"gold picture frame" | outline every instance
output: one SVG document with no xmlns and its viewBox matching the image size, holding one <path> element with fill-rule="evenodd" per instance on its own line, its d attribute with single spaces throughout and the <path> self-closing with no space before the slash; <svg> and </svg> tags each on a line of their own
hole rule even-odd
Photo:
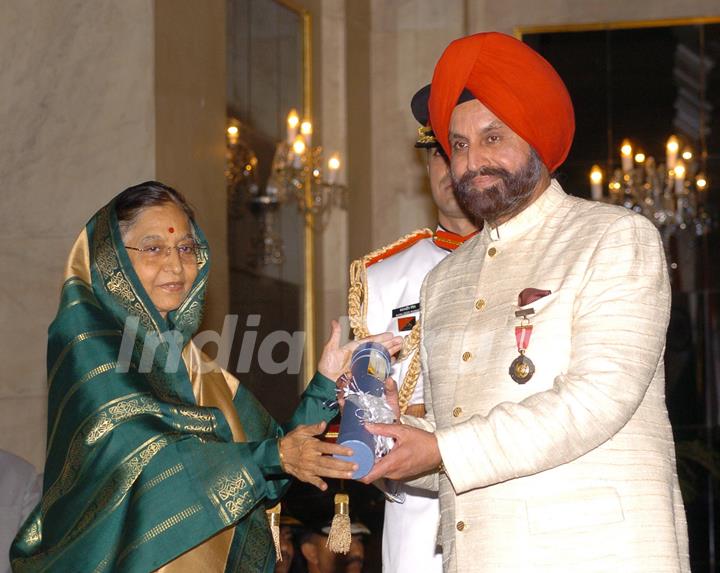
<svg viewBox="0 0 720 573">
<path fill-rule="evenodd" d="M 701 24 L 713 24 L 720 23 L 720 16 L 715 17 L 701 17 L 647 20 L 627 20 L 593 23 L 565 24 L 555 25 L 519 26 L 514 28 L 513 33 L 517 39 L 522 39 L 523 35 L 528 34 L 596 31 L 634 29 L 660 27 L 687 26 Z"/>
</svg>

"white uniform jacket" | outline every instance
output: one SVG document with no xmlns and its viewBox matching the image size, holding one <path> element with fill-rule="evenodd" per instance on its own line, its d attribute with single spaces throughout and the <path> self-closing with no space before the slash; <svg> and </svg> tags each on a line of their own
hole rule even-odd
<svg viewBox="0 0 720 573">
<path fill-rule="evenodd" d="M 662 243 L 654 226 L 645 218 L 625 209 L 567 196 L 554 180 L 544 194 L 515 218 L 495 229 L 488 227 L 430 273 L 423 288 L 421 350 L 428 415 L 423 419 L 404 417 L 404 422 L 435 430 L 446 472 L 417 480 L 413 484 L 439 488 L 444 568 L 446 572 L 651 573 L 689 572 L 686 520 L 677 478 L 673 439 L 665 405 L 663 356 L 670 303 L 670 291 Z M 518 352 L 515 334 L 519 293 L 528 287 L 552 291 L 531 305 L 533 330 L 527 351 L 537 370 L 524 386 L 510 378 L 508 368 Z"/>
<path fill-rule="evenodd" d="M 428 237 L 393 255 L 369 266 L 367 270 L 367 325 L 369 332 L 374 334 L 389 331 L 395 334 L 407 335 L 419 316 L 420 287 L 428 272 L 440 261 L 447 256 L 448 252 L 434 244 L 432 237 Z M 439 573 L 442 569 L 442 557 L 436 549 L 439 515 L 437 493 L 420 490 L 399 484 L 405 494 L 405 503 L 386 501 L 384 519 L 382 557 L 384 573 Z M 410 362 L 409 357 L 393 365 L 392 376 L 400 385 L 404 379 Z M 423 403 L 423 382 L 420 376 L 409 404 Z"/>
</svg>

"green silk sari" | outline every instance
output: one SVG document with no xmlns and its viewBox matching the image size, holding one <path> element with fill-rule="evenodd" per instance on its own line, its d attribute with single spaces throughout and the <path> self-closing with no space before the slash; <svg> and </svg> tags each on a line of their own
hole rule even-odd
<svg viewBox="0 0 720 573">
<path fill-rule="evenodd" d="M 122 242 L 113 201 L 92 218 L 77 240 L 68 261 L 59 309 L 48 333 L 48 435 L 43 498 L 24 524 L 11 547 L 12 571 L 151 572 L 215 538 L 224 537 L 228 542 L 224 554 L 203 571 L 271 572 L 276 558 L 265 509 L 275 505 L 289 484 L 279 461 L 277 439 L 297 424 L 331 419 L 335 413 L 322 404 L 334 397 L 335 383 L 316 374 L 287 428 L 280 427 L 237 380 L 228 401 L 242 427 L 238 431 L 218 407 L 200 406 L 192 385 L 207 375 L 192 373 L 181 359 L 175 372 L 166 371 L 167 360 L 193 344 L 189 341 L 200 325 L 209 267 L 209 251 L 198 256 L 199 273 L 184 303 L 164 319 L 154 307 L 136 275 Z M 119 358 L 127 318 L 138 325 L 134 342 L 125 347 L 131 351 L 129 369 Z M 152 335 L 159 341 L 150 369 L 140 367 L 145 338 Z M 195 227 L 199 242 L 204 243 L 202 231 Z"/>
</svg>

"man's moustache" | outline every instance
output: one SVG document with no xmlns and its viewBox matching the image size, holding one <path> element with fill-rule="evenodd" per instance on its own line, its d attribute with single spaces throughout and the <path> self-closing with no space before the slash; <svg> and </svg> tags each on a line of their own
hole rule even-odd
<svg viewBox="0 0 720 573">
<path fill-rule="evenodd" d="M 477 177 L 484 176 L 496 176 L 505 180 L 511 175 L 510 172 L 505 169 L 497 167 L 484 167 L 479 169 L 470 171 L 471 170 L 466 171 L 460 178 L 456 180 L 456 185 L 465 185 Z"/>
</svg>

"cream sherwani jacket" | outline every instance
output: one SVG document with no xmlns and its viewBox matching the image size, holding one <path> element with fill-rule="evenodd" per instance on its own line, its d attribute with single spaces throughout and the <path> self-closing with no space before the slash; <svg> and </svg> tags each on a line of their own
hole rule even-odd
<svg viewBox="0 0 720 573">
<path fill-rule="evenodd" d="M 515 218 L 495 229 L 486 229 L 438 265 L 428 276 L 422 291 L 422 356 L 428 414 L 425 420 L 405 417 L 404 422 L 435 431 L 446 472 L 415 480 L 412 484 L 439 489 L 444 570 L 452 573 L 493 572 L 633 572 L 652 573 L 689 571 L 686 519 L 677 479 L 673 440 L 664 399 L 663 353 L 669 314 L 670 292 L 661 240 L 651 222 L 629 210 L 570 197 L 554 180 L 542 196 Z M 537 368 L 528 384 L 518 385 L 509 377 L 508 368 L 518 354 L 514 331 L 519 292 L 528 287 L 550 290 L 551 294 L 533 303 L 533 331 L 527 353 Z"/>
</svg>

